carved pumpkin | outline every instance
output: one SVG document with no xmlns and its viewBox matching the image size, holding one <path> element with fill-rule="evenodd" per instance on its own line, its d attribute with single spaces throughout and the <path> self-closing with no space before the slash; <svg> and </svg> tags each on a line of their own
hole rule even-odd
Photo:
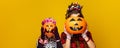
<svg viewBox="0 0 120 48">
<path fill-rule="evenodd" d="M 54 36 L 54 33 L 53 35 L 52 31 L 55 27 L 55 24 L 51 22 L 48 22 L 44 24 L 43 27 L 46 31 L 45 34 L 48 38 L 50 38 Z"/>
<path fill-rule="evenodd" d="M 80 17 L 78 17 L 77 13 L 76 15 L 74 14 L 72 15 L 66 20 L 65 25 L 66 31 L 71 34 L 76 34 L 83 33 L 86 29 L 86 25 L 87 27 L 86 20 L 85 22 L 84 18 Z"/>
</svg>

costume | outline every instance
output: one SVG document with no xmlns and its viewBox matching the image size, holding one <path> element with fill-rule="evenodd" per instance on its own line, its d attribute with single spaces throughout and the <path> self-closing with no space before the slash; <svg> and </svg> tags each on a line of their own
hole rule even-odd
<svg viewBox="0 0 120 48">
<path fill-rule="evenodd" d="M 79 48 L 89 48 L 87 44 L 81 35 L 81 34 L 76 34 L 71 37 L 71 45 L 70 46 L 71 46 L 71 48 L 78 48 L 79 45 Z M 66 34 L 64 32 L 61 34 L 61 42 L 62 42 L 62 44 L 65 44 L 66 43 L 66 38 L 67 38 Z M 91 33 L 88 30 L 87 33 L 86 33 L 89 38 L 89 39 L 92 39 Z M 78 42 L 78 45 L 77 45 Z M 93 41 L 93 40 L 92 41 Z"/>
<path fill-rule="evenodd" d="M 69 39 L 70 38 L 70 48 L 89 48 L 87 44 L 87 41 L 85 41 L 84 37 L 86 37 L 86 36 L 93 41 L 92 38 L 91 34 L 88 30 L 87 28 L 87 24 L 81 12 L 82 6 L 81 6 L 77 3 L 72 3 L 69 7 L 68 5 L 68 9 L 66 15 L 65 28 L 64 26 L 65 30 L 64 28 L 65 31 L 61 34 L 61 38 L 62 44 L 65 44 L 66 42 L 67 37 Z M 68 33 L 72 35 L 66 35 L 68 34 Z M 69 37 L 67 36 L 71 36 Z"/>
<path fill-rule="evenodd" d="M 56 21 L 51 18 L 46 18 L 46 19 L 42 21 L 41 34 L 41 35 L 38 40 L 38 43 L 37 48 L 63 48 L 61 43 L 60 38 L 58 32 L 57 26 L 56 25 Z"/>
</svg>

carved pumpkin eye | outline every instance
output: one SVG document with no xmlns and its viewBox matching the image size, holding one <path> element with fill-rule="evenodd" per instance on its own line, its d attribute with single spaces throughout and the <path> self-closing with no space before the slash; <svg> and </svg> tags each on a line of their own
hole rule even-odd
<svg viewBox="0 0 120 48">
<path fill-rule="evenodd" d="M 53 25 L 46 25 L 46 27 L 53 27 Z"/>
<path fill-rule="evenodd" d="M 77 21 L 82 21 L 79 17 Z"/>
<path fill-rule="evenodd" d="M 76 20 L 72 18 L 70 21 L 71 22 Z"/>
<path fill-rule="evenodd" d="M 49 27 L 49 25 L 46 25 L 46 27 Z"/>
</svg>

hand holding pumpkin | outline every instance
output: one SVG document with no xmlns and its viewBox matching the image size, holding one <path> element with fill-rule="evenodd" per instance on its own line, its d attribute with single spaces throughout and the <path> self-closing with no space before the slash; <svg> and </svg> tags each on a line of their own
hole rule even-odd
<svg viewBox="0 0 120 48">
<path fill-rule="evenodd" d="M 82 33 L 82 37 L 85 38 L 88 36 L 86 34 L 88 30 L 86 28 L 85 32 Z"/>
<path fill-rule="evenodd" d="M 64 33 L 66 34 L 67 38 L 67 39 L 71 39 L 71 34 L 69 34 L 66 30 L 64 26 Z"/>
</svg>

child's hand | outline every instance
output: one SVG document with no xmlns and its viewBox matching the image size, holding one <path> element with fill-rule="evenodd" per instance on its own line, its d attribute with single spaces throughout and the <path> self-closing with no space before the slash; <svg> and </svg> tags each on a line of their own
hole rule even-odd
<svg viewBox="0 0 120 48">
<path fill-rule="evenodd" d="M 82 37 L 85 38 L 88 36 L 86 34 L 88 30 L 86 29 L 84 33 L 82 33 Z"/>
<path fill-rule="evenodd" d="M 39 43 L 43 44 L 43 41 L 40 37 L 39 42 Z"/>
<path fill-rule="evenodd" d="M 48 40 L 44 40 L 44 44 L 47 44 L 48 42 Z"/>
<path fill-rule="evenodd" d="M 67 39 L 71 39 L 71 34 L 68 33 L 64 27 L 64 33 L 66 34 L 67 38 Z"/>
</svg>

